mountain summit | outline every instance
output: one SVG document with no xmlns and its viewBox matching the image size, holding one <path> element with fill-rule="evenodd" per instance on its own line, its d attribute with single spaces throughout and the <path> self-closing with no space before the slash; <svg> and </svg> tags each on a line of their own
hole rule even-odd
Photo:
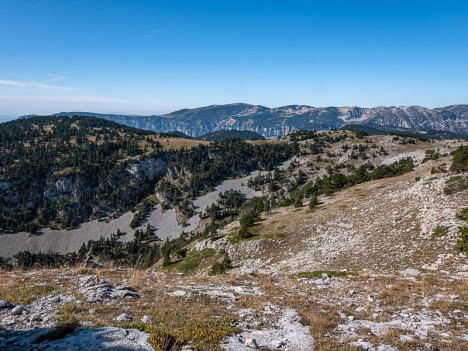
<svg viewBox="0 0 468 351">
<path fill-rule="evenodd" d="M 363 108 L 354 106 L 350 107 L 313 107 L 305 105 L 292 105 L 274 108 L 269 108 L 264 106 L 237 103 L 224 105 L 214 105 L 192 109 L 184 109 L 160 116 L 155 115 L 147 116 L 100 114 L 85 112 L 63 112 L 54 115 L 81 116 L 90 116 L 102 118 L 137 128 L 160 132 L 171 131 L 179 131 L 193 137 L 198 137 L 204 134 L 216 131 L 232 129 L 253 131 L 267 138 L 278 137 L 296 130 L 303 130 L 339 128 L 349 124 L 358 124 L 388 131 L 401 130 L 426 132 L 433 130 L 464 134 L 468 134 L 468 105 L 453 105 L 445 107 L 431 109 L 417 106 L 383 107 Z"/>
</svg>

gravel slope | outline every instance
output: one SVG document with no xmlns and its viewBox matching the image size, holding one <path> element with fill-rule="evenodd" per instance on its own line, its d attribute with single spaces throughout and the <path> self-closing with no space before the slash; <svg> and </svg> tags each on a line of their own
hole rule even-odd
<svg viewBox="0 0 468 351">
<path fill-rule="evenodd" d="M 133 213 L 129 212 L 108 223 L 96 221 L 84 223 L 78 228 L 71 230 L 54 230 L 47 228 L 42 229 L 39 233 L 33 236 L 25 232 L 0 235 L 0 257 L 10 257 L 18 252 L 27 250 L 33 253 L 53 251 L 61 253 L 74 252 L 78 250 L 83 243 L 103 237 L 109 237 L 119 229 L 124 234 L 121 238 L 122 241 L 132 241 L 134 229 L 130 228 L 130 223 L 133 218 Z M 163 240 L 167 238 L 173 239 L 180 235 L 183 231 L 187 233 L 197 228 L 200 222 L 198 212 L 187 221 L 188 226 L 184 227 L 177 222 L 176 212 L 173 208 L 164 212 L 158 204 L 150 214 L 148 218 L 142 225 L 143 228 L 149 223 L 156 228 L 156 235 Z M 219 193 L 231 189 L 240 191 L 249 198 L 262 194 L 250 188 L 246 185 L 249 178 L 256 175 L 255 172 L 246 177 L 223 181 L 214 191 L 195 199 L 194 205 L 197 212 L 202 211 L 216 201 Z"/>
</svg>

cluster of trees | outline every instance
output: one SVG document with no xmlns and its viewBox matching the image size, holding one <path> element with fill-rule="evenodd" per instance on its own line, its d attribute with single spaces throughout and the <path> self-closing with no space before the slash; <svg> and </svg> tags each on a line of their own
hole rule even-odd
<svg viewBox="0 0 468 351">
<path fill-rule="evenodd" d="M 203 218 L 211 218 L 212 221 L 217 220 L 221 220 L 227 217 L 232 217 L 236 216 L 240 213 L 240 209 L 246 201 L 246 197 L 242 192 L 235 190 L 231 189 L 217 195 L 219 198 L 216 203 L 214 203 L 207 207 L 204 212 Z"/>
<path fill-rule="evenodd" d="M 202 135 L 197 139 L 208 141 L 214 141 L 219 142 L 226 139 L 231 139 L 252 140 L 264 140 L 265 138 L 261 135 L 255 132 L 247 130 L 221 130 Z"/>
<path fill-rule="evenodd" d="M 189 139 L 193 139 L 193 138 L 186 134 L 182 132 L 178 131 L 169 131 L 167 132 L 162 132 L 159 134 L 160 138 L 178 138 Z"/>
<path fill-rule="evenodd" d="M 289 133 L 289 137 L 292 142 L 299 141 L 307 140 L 316 138 L 318 135 L 318 134 L 316 130 L 304 131 L 306 130 L 302 130 L 300 131 L 296 131 L 290 134 Z"/>
<path fill-rule="evenodd" d="M 451 170 L 458 173 L 463 173 L 468 171 L 468 146 L 459 146 L 453 153 L 453 159 L 452 163 Z"/>
<path fill-rule="evenodd" d="M 154 201 L 149 198 L 147 198 L 141 202 L 134 210 L 135 213 L 133 218 L 131 222 L 130 223 L 130 227 L 134 229 L 135 228 L 139 226 L 141 224 L 142 220 L 146 218 L 151 210 L 156 204 Z"/>
<path fill-rule="evenodd" d="M 264 196 L 262 197 L 255 197 L 246 202 L 243 207 L 241 211 L 240 224 L 239 236 L 242 238 L 248 238 L 252 236 L 252 234 L 249 229 L 251 227 L 260 219 L 260 214 L 263 212 L 269 212 L 271 209 L 271 205 L 269 199 Z"/>
<path fill-rule="evenodd" d="M 154 192 L 154 180 L 132 178 L 128 170 L 141 157 L 162 157 L 161 145 L 149 137 L 153 133 L 128 127 L 102 119 L 87 117 L 32 117 L 0 124 L 0 207 L 0 232 L 13 232 L 26 229 L 32 233 L 37 227 L 49 225 L 58 228 L 71 228 L 86 220 L 102 217 L 114 212 L 117 213 L 131 209 L 150 193 Z M 154 151 L 149 155 L 144 155 L 140 143 L 150 144 Z"/>
<path fill-rule="evenodd" d="M 208 145 L 201 145 L 196 148 L 176 150 L 169 161 L 166 179 L 160 181 L 157 188 L 159 193 L 163 195 L 167 204 L 176 205 L 183 203 L 184 199 L 191 200 L 203 193 L 212 189 L 225 179 L 246 175 L 255 170 L 271 170 L 277 165 L 283 162 L 298 152 L 299 148 L 297 144 L 281 143 L 255 145 L 236 139 L 228 139 Z"/>
<path fill-rule="evenodd" d="M 332 131 L 326 132 L 318 132 L 315 130 L 308 131 L 306 130 L 300 130 L 292 133 L 288 135 L 289 138 L 292 142 L 308 140 L 312 140 L 315 142 L 323 142 L 331 144 L 344 140 L 348 138 L 348 134 L 333 135 Z M 337 132 L 334 129 L 333 132 Z"/>
<path fill-rule="evenodd" d="M 135 266 L 145 268 L 150 266 L 163 257 L 163 253 L 167 247 L 172 246 L 167 243 L 163 245 L 158 244 L 159 239 L 155 234 L 154 228 L 149 225 L 143 230 L 139 229 L 135 231 L 133 240 L 126 243 L 119 241 L 119 238 L 122 234 L 119 230 L 108 238 L 101 238 L 97 240 L 91 240 L 83 244 L 78 251 L 73 253 L 61 254 L 54 252 L 47 252 L 31 253 L 27 251 L 20 252 L 14 255 L 11 260 L 0 259 L 0 269 L 10 269 L 14 267 L 25 269 L 43 267 L 49 268 L 65 266 L 72 266 L 85 263 L 91 259 L 97 261 L 111 261 L 114 265 L 129 266 Z"/>
<path fill-rule="evenodd" d="M 262 190 L 262 187 L 265 186 L 267 190 L 272 192 L 278 190 L 278 186 L 277 185 L 280 181 L 285 179 L 284 174 L 281 173 L 277 167 L 271 172 L 264 172 L 257 175 L 248 179 L 248 186 L 258 191 Z"/>
<path fill-rule="evenodd" d="M 324 148 L 328 147 L 332 144 L 337 143 L 343 140 L 346 140 L 348 136 L 347 134 L 343 134 L 336 136 L 331 135 L 327 133 L 323 133 L 309 132 L 308 133 L 298 132 L 298 135 L 294 134 L 290 137 L 294 142 L 297 140 L 307 140 L 304 144 L 305 147 L 308 148 L 309 152 L 313 155 L 319 154 L 323 153 Z"/>
<path fill-rule="evenodd" d="M 431 160 L 435 160 L 439 159 L 441 155 L 440 154 L 438 150 L 426 150 L 425 152 L 425 156 L 422 162 L 423 163 L 427 162 Z"/>
<path fill-rule="evenodd" d="M 445 183 L 444 193 L 449 195 L 454 193 L 468 189 L 468 180 L 465 174 L 468 170 L 468 146 L 460 146 L 452 153 L 453 157 L 452 164 L 450 168 L 452 172 L 460 174 L 452 177 Z M 439 170 L 433 169 L 434 173 L 435 173 Z"/>
<path fill-rule="evenodd" d="M 234 216 L 238 214 L 238 209 L 244 204 L 246 200 L 246 196 L 241 192 L 236 190 L 231 189 L 217 195 L 219 196 L 218 204 L 223 208 L 224 212 L 224 216 Z"/>
<path fill-rule="evenodd" d="M 32 253 L 28 251 L 23 251 L 16 254 L 11 262 L 4 260 L 2 265 L 0 261 L 0 269 L 8 270 L 17 267 L 23 269 L 28 269 L 34 267 L 46 267 L 44 268 L 60 267 L 66 265 L 75 265 L 83 261 L 84 257 L 82 257 L 77 253 L 62 254 L 51 252 L 46 253 L 40 252 L 36 254 Z"/>
<path fill-rule="evenodd" d="M 456 244 L 455 249 L 462 252 L 468 252 L 468 226 L 463 226 L 459 228 L 459 237 Z M 463 208 L 456 214 L 456 218 L 463 221 L 468 222 L 468 206 L 467 208 Z"/>
<path fill-rule="evenodd" d="M 346 175 L 339 172 L 335 172 L 327 175 L 314 181 L 309 182 L 299 189 L 293 192 L 290 198 L 282 202 L 283 205 L 300 204 L 305 197 L 310 198 L 322 194 L 327 195 L 331 195 L 345 188 L 362 183 L 367 181 L 392 177 L 404 174 L 414 169 L 414 164 L 412 158 L 405 158 L 388 165 L 381 165 L 375 168 L 369 164 L 358 167 L 350 174 Z M 316 205 L 315 199 L 312 204 Z"/>
</svg>

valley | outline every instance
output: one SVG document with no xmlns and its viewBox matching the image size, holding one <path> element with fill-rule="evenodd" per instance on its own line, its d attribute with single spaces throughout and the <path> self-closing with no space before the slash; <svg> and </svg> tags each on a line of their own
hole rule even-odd
<svg viewBox="0 0 468 351">
<path fill-rule="evenodd" d="M 0 351 L 468 351 L 468 44 L 468 1 L 129 1 L 2 0 L 0 8 Z"/>
<path fill-rule="evenodd" d="M 370 135 L 356 130 L 298 131 L 278 140 L 237 140 L 201 141 L 174 134 L 166 135 L 132 130 L 115 123 L 87 117 L 63 117 L 43 124 L 44 135 L 36 116 L 32 125 L 21 120 L 20 127 L 30 126 L 33 138 L 20 137 L 26 156 L 43 148 L 62 155 L 40 172 L 48 179 L 45 183 L 35 182 L 26 188 L 12 187 L 20 165 L 3 163 L 2 196 L 3 233 L 0 237 L 0 347 L 18 351 L 35 344 L 38 350 L 91 347 L 98 349 L 107 345 L 128 350 L 357 350 L 464 350 L 468 345 L 466 304 L 468 297 L 466 247 L 466 227 L 468 151 L 465 140 L 426 140 L 417 135 Z M 112 156 L 97 153 L 113 172 L 86 176 L 77 159 L 71 167 L 61 145 L 88 151 L 100 146 L 101 129 L 115 136 Z M 61 123 L 84 132 L 57 140 L 49 134 L 53 130 L 62 128 Z M 134 188 L 140 195 L 128 199 L 130 205 L 113 204 L 121 192 L 131 196 Z M 5 131 L 2 135 L 4 151 L 13 150 L 15 139 Z M 48 201 L 27 206 L 34 198 L 32 189 L 39 189 Z M 15 193 L 25 198 L 23 208 L 9 207 Z M 23 231 L 21 221 L 11 222 L 26 217 L 34 226 L 33 231 Z M 78 218 L 72 214 L 84 204 L 91 207 Z M 78 222 L 64 225 L 64 209 Z M 54 208 L 63 208 L 51 217 L 42 216 Z M 56 201 L 50 197 L 50 184 L 54 184 Z M 104 191 L 103 184 L 114 184 Z"/>
</svg>

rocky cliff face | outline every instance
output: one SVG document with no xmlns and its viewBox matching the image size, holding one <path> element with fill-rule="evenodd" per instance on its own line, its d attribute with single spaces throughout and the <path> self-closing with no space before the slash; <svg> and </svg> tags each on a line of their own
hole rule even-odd
<svg viewBox="0 0 468 351">
<path fill-rule="evenodd" d="M 193 109 L 184 109 L 160 116 L 144 116 L 110 115 L 76 112 L 61 113 L 56 115 L 79 115 L 99 117 L 134 127 L 158 132 L 165 131 L 179 131 L 193 137 L 197 137 L 210 132 L 229 129 L 250 130 L 258 133 L 266 137 L 278 137 L 295 130 L 304 129 L 322 129 L 339 128 L 347 124 L 360 124 L 390 128 L 402 128 L 421 131 L 434 130 L 468 134 L 468 105 L 454 105 L 441 108 L 430 109 L 418 106 L 359 108 L 361 107 L 330 107 L 320 108 L 302 105 L 293 105 L 275 108 L 238 103 L 240 104 L 215 105 Z"/>
</svg>

